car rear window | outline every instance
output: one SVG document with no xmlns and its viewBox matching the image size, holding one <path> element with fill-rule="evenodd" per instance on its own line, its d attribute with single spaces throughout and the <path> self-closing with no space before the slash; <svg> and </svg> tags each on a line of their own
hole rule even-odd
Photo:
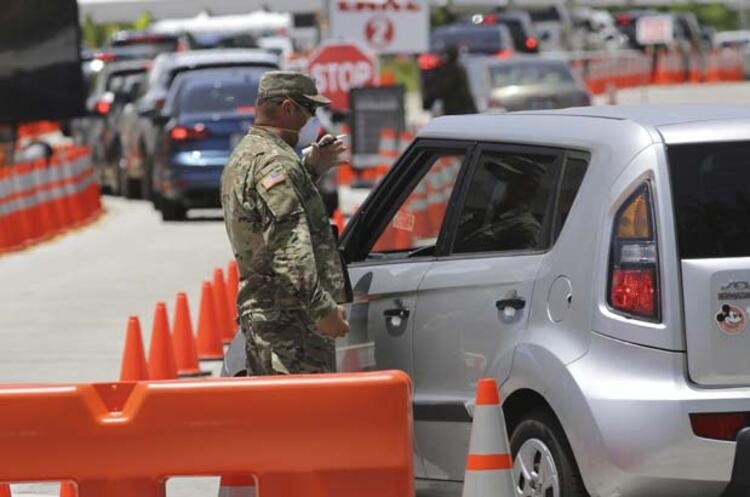
<svg viewBox="0 0 750 497">
<path fill-rule="evenodd" d="M 668 151 L 669 167 L 678 238 L 679 254 L 682 259 L 694 259 L 740 257 L 750 256 L 750 166 L 747 159 L 750 155 L 750 142 L 730 142 L 726 143 L 696 144 L 669 146 Z"/>
<path fill-rule="evenodd" d="M 181 113 L 226 113 L 239 112 L 243 108 L 254 107 L 257 95 L 258 81 L 247 83 L 236 80 L 230 81 L 214 81 L 202 80 L 200 81 L 190 82 L 182 89 L 179 108 Z"/>
<path fill-rule="evenodd" d="M 441 52 L 451 45 L 462 48 L 471 53 L 483 53 L 488 54 L 497 52 L 510 48 L 503 45 L 503 41 L 500 33 L 500 29 L 496 26 L 478 26 L 446 31 L 440 31 L 433 33 L 430 43 L 431 52 Z"/>
<path fill-rule="evenodd" d="M 489 67 L 491 85 L 493 88 L 516 85 L 545 84 L 550 84 L 573 83 L 574 81 L 570 71 L 564 64 L 554 64 L 534 62 L 516 63 L 507 62 Z"/>
</svg>

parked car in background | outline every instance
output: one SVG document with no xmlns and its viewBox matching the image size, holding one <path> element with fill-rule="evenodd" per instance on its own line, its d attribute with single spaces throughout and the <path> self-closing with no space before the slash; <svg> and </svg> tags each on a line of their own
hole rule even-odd
<svg viewBox="0 0 750 497">
<path fill-rule="evenodd" d="M 164 220 L 184 220 L 188 209 L 220 207 L 220 177 L 233 149 L 244 136 L 255 119 L 255 103 L 260 76 L 269 68 L 259 67 L 201 69 L 185 72 L 177 76 L 168 93 L 165 105 L 157 119 L 164 127 L 159 136 L 154 158 L 153 182 L 157 208 L 161 211 Z"/>
<path fill-rule="evenodd" d="M 107 63 L 97 77 L 86 103 L 90 116 L 86 142 L 91 146 L 91 155 L 100 184 L 105 192 L 121 193 L 123 175 L 120 170 L 120 162 L 122 158 L 122 149 L 119 131 L 119 123 L 124 107 L 135 99 L 141 86 L 145 82 L 147 70 L 151 67 L 151 60 L 129 60 Z"/>
<path fill-rule="evenodd" d="M 743 62 L 743 73 L 744 79 L 750 79 L 750 30 L 736 30 L 732 31 L 727 31 L 719 32 L 714 35 L 714 47 L 719 49 L 728 48 L 738 50 L 741 55 Z"/>
<path fill-rule="evenodd" d="M 502 25 L 507 26 L 512 37 L 515 51 L 521 53 L 537 53 L 539 50 L 539 40 L 533 25 L 530 15 L 526 12 L 519 11 L 506 13 L 501 12 L 481 14 L 480 13 L 471 15 L 465 19 L 472 24 L 489 25 Z"/>
<path fill-rule="evenodd" d="M 483 112 L 499 112 L 587 106 L 591 104 L 591 97 L 584 83 L 578 75 L 571 70 L 567 62 L 561 58 L 525 56 L 516 56 L 506 59 L 500 59 L 481 57 L 474 57 L 465 62 L 472 90 L 478 109 Z"/>
<path fill-rule="evenodd" d="M 134 59 L 152 59 L 162 53 L 167 53 L 190 50 L 191 46 L 189 38 L 185 35 L 164 34 L 145 31 L 119 31 L 112 36 L 109 45 L 95 53 L 95 57 L 105 62 Z"/>
<path fill-rule="evenodd" d="M 250 49 L 224 49 L 222 50 L 201 50 L 159 55 L 155 58 L 146 83 L 141 89 L 140 96 L 134 105 L 128 107 L 124 112 L 121 132 L 127 176 L 133 187 L 137 188 L 143 198 L 152 199 L 152 162 L 161 126 L 155 120 L 164 106 L 170 86 L 179 74 L 199 69 L 230 67 L 256 67 L 266 69 L 277 69 L 279 65 L 278 57 L 266 51 Z"/>
<path fill-rule="evenodd" d="M 348 312 L 351 332 L 337 343 L 339 371 L 400 369 L 413 378 L 415 477 L 446 482 L 463 480 L 476 383 L 490 376 L 500 384 L 518 495 L 554 497 L 717 497 L 730 479 L 738 431 L 750 423 L 750 324 L 747 316 L 750 284 L 750 228 L 747 214 L 750 185 L 750 109 L 746 106 L 596 106 L 553 111 L 443 117 L 430 121 L 346 226 L 340 244 L 355 295 Z M 244 335 L 239 332 L 225 357 L 223 375 L 244 374 Z"/>
<path fill-rule="evenodd" d="M 575 45 L 572 37 L 574 28 L 571 15 L 567 8 L 563 3 L 557 2 L 558 3 L 540 4 L 531 4 L 524 7 L 524 10 L 530 15 L 540 39 L 540 49 L 547 51 L 561 51 L 582 49 L 582 47 Z"/>
<path fill-rule="evenodd" d="M 464 56 L 481 54 L 502 58 L 511 56 L 515 52 L 513 40 L 508 26 L 498 24 L 481 24 L 461 23 L 439 27 L 430 34 L 429 52 L 421 54 L 418 59 L 420 70 L 422 97 L 424 109 L 429 109 L 437 98 L 431 90 L 435 87 L 436 70 L 443 64 L 442 56 L 449 47 L 453 46 L 459 49 L 460 54 Z"/>
</svg>

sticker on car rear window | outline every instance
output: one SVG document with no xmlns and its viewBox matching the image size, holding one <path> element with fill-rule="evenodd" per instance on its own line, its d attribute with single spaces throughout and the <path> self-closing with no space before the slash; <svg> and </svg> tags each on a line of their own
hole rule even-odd
<svg viewBox="0 0 750 497">
<path fill-rule="evenodd" d="M 745 330 L 746 324 L 746 319 L 745 314 L 741 308 L 726 303 L 721 305 L 720 313 L 719 311 L 715 317 L 717 323 L 721 331 L 730 335 L 736 335 L 740 334 Z"/>
</svg>

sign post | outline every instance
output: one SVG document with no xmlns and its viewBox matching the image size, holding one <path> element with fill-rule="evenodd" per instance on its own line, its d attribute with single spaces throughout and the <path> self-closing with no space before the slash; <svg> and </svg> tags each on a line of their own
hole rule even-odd
<svg viewBox="0 0 750 497">
<path fill-rule="evenodd" d="M 378 81 L 378 65 L 376 56 L 370 52 L 363 49 L 355 43 L 344 43 L 334 42 L 326 44 L 310 57 L 307 64 L 306 71 L 315 78 L 318 90 L 332 100 L 331 107 L 333 111 L 344 112 L 349 111 L 349 93 L 354 88 L 377 85 Z"/>
</svg>

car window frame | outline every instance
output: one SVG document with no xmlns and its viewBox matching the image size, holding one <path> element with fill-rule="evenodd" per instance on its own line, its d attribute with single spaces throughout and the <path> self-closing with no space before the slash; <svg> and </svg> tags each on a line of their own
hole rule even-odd
<svg viewBox="0 0 750 497">
<path fill-rule="evenodd" d="M 491 142 L 478 142 L 472 153 L 472 159 L 466 168 L 461 186 L 461 190 L 455 198 L 455 204 L 451 203 L 451 208 L 448 212 L 443 228 L 445 232 L 445 251 L 437 255 L 437 259 L 448 259 L 452 260 L 544 254 L 552 250 L 557 239 L 551 239 L 554 233 L 555 221 L 558 216 L 559 201 L 564 168 L 567 156 L 568 149 L 552 146 L 526 144 Z M 542 226 L 542 234 L 544 241 L 543 248 L 537 249 L 505 250 L 455 253 L 454 251 L 460 214 L 465 204 L 471 184 L 471 180 L 479 166 L 479 159 L 483 152 L 490 152 L 521 153 L 553 153 L 557 155 L 556 161 L 557 167 L 552 190 L 546 206 L 544 222 Z"/>
<path fill-rule="evenodd" d="M 340 249 L 347 264 L 352 266 L 388 264 L 432 260 L 445 254 L 446 246 L 446 232 L 449 226 L 449 220 L 459 192 L 463 191 L 465 179 L 475 152 L 477 142 L 472 140 L 443 139 L 433 138 L 417 138 L 404 152 L 375 190 L 368 197 L 359 210 L 347 225 L 341 237 Z M 384 231 L 389 221 L 407 198 L 413 191 L 429 170 L 423 161 L 436 154 L 464 149 L 464 158 L 448 203 L 446 214 L 436 241 L 434 254 L 419 256 L 389 257 L 382 259 L 368 258 L 370 251 Z M 422 161 L 420 165 L 420 174 L 410 176 L 408 169 L 414 164 Z"/>
</svg>

